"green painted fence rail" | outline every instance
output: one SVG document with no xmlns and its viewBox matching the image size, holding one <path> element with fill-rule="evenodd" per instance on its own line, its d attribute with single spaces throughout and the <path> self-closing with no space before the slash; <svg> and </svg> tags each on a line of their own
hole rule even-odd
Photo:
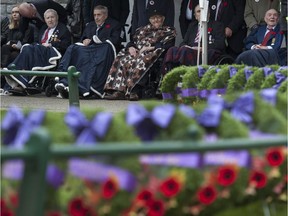
<svg viewBox="0 0 288 216">
<path fill-rule="evenodd" d="M 69 92 L 69 105 L 71 106 L 75 106 L 79 107 L 80 106 L 79 99 L 78 80 L 80 76 L 80 71 L 79 73 L 73 65 L 68 68 L 68 72 L 50 71 L 38 71 L 18 70 L 14 70 L 12 65 L 11 69 L 12 68 L 11 70 L 5 70 L 1 69 L 0 72 L 1 75 L 18 75 L 37 76 L 57 77 L 66 77 L 68 78 Z"/>
<path fill-rule="evenodd" d="M 150 142 L 149 144 L 133 143 L 108 143 L 85 147 L 72 145 L 52 144 L 51 138 L 46 130 L 42 128 L 35 131 L 26 145 L 24 149 L 10 149 L 6 147 L 2 147 L 1 152 L 1 161 L 12 159 L 23 159 L 25 162 L 25 169 L 19 192 L 20 201 L 19 206 L 16 212 L 16 216 L 44 216 L 44 207 L 46 186 L 46 182 L 45 178 L 47 165 L 50 159 L 61 158 L 66 158 L 78 156 L 101 155 L 115 155 L 122 156 L 134 154 L 157 153 L 194 152 L 200 152 L 224 150 L 231 149 L 231 150 L 246 149 L 265 148 L 275 146 L 287 146 L 287 136 L 279 136 L 269 139 L 256 140 L 250 139 L 232 139 L 220 140 L 215 142 L 191 141 L 180 141 L 174 142 L 168 141 Z"/>
</svg>

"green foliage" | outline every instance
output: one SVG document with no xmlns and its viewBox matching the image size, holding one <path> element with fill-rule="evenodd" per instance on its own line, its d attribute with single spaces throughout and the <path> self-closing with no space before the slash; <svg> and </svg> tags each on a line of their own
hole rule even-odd
<svg viewBox="0 0 288 216">
<path fill-rule="evenodd" d="M 276 108 L 262 100 L 257 96 L 255 94 L 255 104 L 253 116 L 253 121 L 257 128 L 262 131 L 265 132 L 275 134 L 286 134 L 287 132 L 287 120 Z"/>
<path fill-rule="evenodd" d="M 282 82 L 278 89 L 278 92 L 283 93 L 287 93 L 288 80 L 286 80 Z"/>
<path fill-rule="evenodd" d="M 271 74 L 268 76 L 266 78 L 262 84 L 261 87 L 261 89 L 269 88 L 273 87 L 276 83 L 276 79 L 274 74 L 275 73 Z M 277 71 L 279 72 L 287 77 L 288 69 L 282 69 L 280 70 Z"/>
<path fill-rule="evenodd" d="M 228 84 L 228 80 L 230 79 L 230 74 L 229 69 L 230 65 L 225 65 L 226 66 L 222 66 L 220 71 L 217 73 L 216 74 L 213 78 L 209 83 L 207 89 L 211 89 L 226 88 Z M 231 66 L 235 68 L 239 71 L 242 67 L 243 69 L 243 65 L 231 65 Z"/>
<path fill-rule="evenodd" d="M 216 74 L 217 69 L 219 69 L 219 67 L 214 67 L 209 69 L 208 69 L 204 75 L 203 76 L 200 82 L 197 86 L 198 90 L 203 90 L 208 89 L 209 82 L 211 81 Z M 222 68 L 221 65 L 220 68 Z"/>
<path fill-rule="evenodd" d="M 276 104 L 276 108 L 287 120 L 287 111 L 288 113 L 287 106 L 287 95 L 282 93 L 279 93 L 279 90 L 277 94 Z"/>
</svg>

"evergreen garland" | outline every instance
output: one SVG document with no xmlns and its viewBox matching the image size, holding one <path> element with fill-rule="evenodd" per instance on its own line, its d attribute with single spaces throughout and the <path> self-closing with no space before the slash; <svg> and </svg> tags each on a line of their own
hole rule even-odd
<svg viewBox="0 0 288 216">
<path fill-rule="evenodd" d="M 276 84 L 276 80 L 274 72 L 273 74 L 271 74 L 268 76 L 266 78 L 262 84 L 261 87 L 262 88 L 260 89 L 271 88 Z M 287 78 L 288 70 L 288 69 L 284 68 L 285 69 L 281 69 L 276 72 L 278 72 L 282 74 Z"/>
<path fill-rule="evenodd" d="M 278 88 L 278 92 L 283 93 L 283 94 L 287 93 L 288 80 L 285 80 L 285 81 L 281 83 L 280 87 Z"/>
<path fill-rule="evenodd" d="M 226 66 L 222 65 L 224 66 L 220 66 L 210 67 L 206 72 L 202 78 L 200 82 L 197 86 L 198 90 L 203 90 L 208 89 L 209 82 L 211 81 L 216 74 L 217 70 L 221 69 Z"/>
</svg>

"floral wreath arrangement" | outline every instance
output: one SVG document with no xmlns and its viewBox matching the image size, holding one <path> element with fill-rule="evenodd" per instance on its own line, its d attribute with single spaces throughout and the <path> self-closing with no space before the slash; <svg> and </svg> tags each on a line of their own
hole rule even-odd
<svg viewBox="0 0 288 216">
<path fill-rule="evenodd" d="M 282 83 L 287 81 L 287 67 L 280 67 L 276 65 L 273 65 L 262 68 L 254 67 L 248 67 L 244 65 L 223 65 L 221 66 L 199 66 L 187 67 L 187 66 L 175 68 L 164 77 L 162 84 L 163 97 L 164 101 L 175 102 L 177 101 L 181 103 L 183 102 L 187 104 L 193 103 L 200 100 L 205 99 L 210 95 L 217 94 L 223 95 L 227 93 L 231 94 L 235 92 L 252 89 L 277 88 L 281 87 L 281 92 L 286 92 L 287 86 Z M 173 78 L 177 76 L 177 80 Z M 182 86 L 182 90 L 178 88 Z M 198 72 L 198 78 L 197 75 L 197 70 Z"/>
<path fill-rule="evenodd" d="M 222 210 L 244 205 L 262 199 L 267 204 L 286 199 L 287 181 L 285 158 L 286 150 L 281 148 L 267 150 L 265 164 L 262 157 L 260 169 L 256 164 L 249 169 L 233 164 L 222 163 L 220 167 L 208 166 L 200 169 L 200 159 L 194 169 L 176 166 L 142 164 L 137 166 L 137 158 L 132 159 L 106 159 L 119 167 L 104 164 L 105 158 L 80 159 L 74 158 L 69 160 L 64 166 L 63 162 L 53 161 L 48 167 L 46 179 L 52 188 L 49 192 L 47 203 L 47 215 L 149 215 L 210 215 Z M 239 95 L 222 98 L 217 96 L 208 97 L 207 104 L 200 104 L 194 108 L 183 104 L 178 106 L 156 102 L 140 104 L 132 104 L 128 107 L 127 111 L 114 116 L 110 113 L 87 110 L 83 113 L 78 109 L 72 107 L 67 114 L 61 113 L 46 113 L 39 111 L 23 112 L 15 107 L 8 110 L 3 119 L 1 127 L 3 136 L 3 143 L 15 148 L 21 148 L 29 138 L 31 131 L 42 124 L 49 130 L 54 141 L 79 145 L 88 145 L 92 143 L 118 141 L 137 141 L 164 140 L 214 140 L 220 138 L 251 137 L 270 137 L 274 134 L 286 134 L 286 127 L 287 117 L 279 110 L 284 110 L 287 105 L 287 100 L 277 93 L 276 89 L 266 89 L 258 93 L 249 92 Z M 8 178 L 17 180 L 21 179 L 21 171 L 23 164 L 18 161 L 8 161 L 3 164 L 2 187 L 3 195 L 1 203 L 3 211 L 11 212 L 15 196 L 15 191 L 11 185 L 11 180 L 4 181 Z M 132 167 L 132 173 L 125 170 Z M 269 160 L 278 165 L 272 166 Z M 279 208 L 283 210 L 283 202 Z M 58 126 L 55 131 L 55 122 Z"/>
</svg>

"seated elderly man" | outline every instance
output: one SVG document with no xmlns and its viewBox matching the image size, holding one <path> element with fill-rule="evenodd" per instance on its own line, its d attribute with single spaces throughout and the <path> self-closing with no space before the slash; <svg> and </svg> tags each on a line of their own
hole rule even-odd
<svg viewBox="0 0 288 216">
<path fill-rule="evenodd" d="M 115 47 L 120 41 L 121 26 L 119 22 L 108 17 L 108 10 L 106 6 L 99 5 L 94 8 L 94 20 L 87 25 L 81 39 L 82 43 L 80 45 L 79 43 L 69 46 L 59 65 L 58 70 L 61 71 L 67 71 L 68 67 L 72 65 L 76 67 L 81 73 L 78 81 L 79 93 L 81 97 L 88 99 L 103 98 L 103 89 L 109 70 L 116 55 Z M 69 90 L 68 86 L 68 82 L 66 78 L 59 80 L 61 81 L 54 86 L 59 93 L 59 97 L 64 98 L 68 98 L 68 94 Z"/>
<path fill-rule="evenodd" d="M 11 69 L 12 65 L 15 65 L 15 69 L 22 70 L 46 70 L 54 68 L 57 66 L 57 60 L 59 60 L 67 48 L 71 43 L 71 36 L 69 31 L 66 26 L 62 23 L 58 22 L 58 16 L 57 12 L 53 9 L 47 9 L 44 14 L 46 25 L 42 26 L 37 43 L 31 45 L 27 44 L 23 45 L 19 55 L 17 57 L 8 67 L 8 69 Z M 29 93 L 29 84 L 31 84 L 35 78 L 35 76 L 31 78 L 26 76 L 18 75 L 11 75 L 5 77 L 8 83 L 12 88 L 11 93 L 18 95 L 26 95 L 28 90 L 28 94 L 32 94 L 35 89 L 31 88 Z"/>
<path fill-rule="evenodd" d="M 145 83 L 145 79 L 144 77 L 148 75 L 148 71 L 166 49 L 174 45 L 176 34 L 175 28 L 164 26 L 163 25 L 165 17 L 163 12 L 154 10 L 150 12 L 149 17 L 150 24 L 142 27 L 138 28 L 133 36 L 133 40 L 127 44 L 126 48 L 123 48 L 118 54 L 110 70 L 104 89 L 105 93 L 106 93 L 105 98 L 111 100 L 124 100 L 126 99 L 134 101 L 140 99 L 138 94 Z"/>
<path fill-rule="evenodd" d="M 199 25 L 201 13 L 200 6 L 196 5 L 194 14 L 197 21 L 190 23 L 187 31 L 184 38 L 183 42 L 177 47 L 171 47 L 167 52 L 165 56 L 162 71 L 164 75 L 174 67 L 181 65 L 197 65 L 198 44 L 201 43 L 200 38 L 200 25 Z M 209 21 L 208 24 L 207 34 L 208 44 L 208 64 L 212 65 L 219 56 L 224 52 L 225 48 L 225 31 L 224 26 L 221 22 L 215 21 Z M 203 47 L 199 46 L 200 52 L 202 52 L 202 48 Z M 200 58 L 202 56 L 200 53 Z M 201 63 L 201 59 L 199 62 Z"/>
<path fill-rule="evenodd" d="M 280 30 L 280 25 L 278 24 L 279 18 L 279 13 L 275 9 L 269 9 L 266 13 L 264 18 L 266 25 L 261 26 L 250 33 L 248 37 L 244 40 L 245 46 L 247 50 L 240 54 L 235 61 L 238 64 L 245 64 L 251 66 L 255 66 L 262 67 L 266 65 L 279 64 L 279 60 L 278 53 L 280 49 L 282 42 L 283 38 L 283 34 Z"/>
</svg>

